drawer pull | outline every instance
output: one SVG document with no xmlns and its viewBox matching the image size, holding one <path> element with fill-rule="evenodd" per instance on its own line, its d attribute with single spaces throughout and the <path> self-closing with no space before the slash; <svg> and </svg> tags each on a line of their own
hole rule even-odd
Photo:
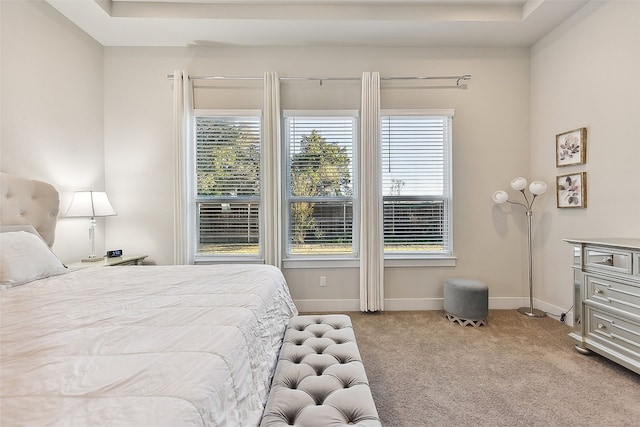
<svg viewBox="0 0 640 427">
<path fill-rule="evenodd" d="M 607 327 L 602 323 L 598 323 L 598 326 L 597 324 L 598 329 L 604 329 Z"/>
<path fill-rule="evenodd" d="M 597 288 L 596 287 L 594 291 L 595 293 L 596 294 L 600 294 L 604 292 L 601 289 Z"/>
</svg>

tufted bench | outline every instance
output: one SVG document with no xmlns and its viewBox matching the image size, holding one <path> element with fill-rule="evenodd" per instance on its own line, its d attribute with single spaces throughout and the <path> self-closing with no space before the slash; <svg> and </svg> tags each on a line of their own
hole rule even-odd
<svg viewBox="0 0 640 427">
<path fill-rule="evenodd" d="M 261 423 L 261 427 L 281 426 L 286 425 L 317 427 L 350 425 L 365 426 L 381 426 L 357 345 L 350 318 L 345 315 L 311 315 L 293 317 L 289 323 L 275 371 L 270 392 Z"/>
</svg>

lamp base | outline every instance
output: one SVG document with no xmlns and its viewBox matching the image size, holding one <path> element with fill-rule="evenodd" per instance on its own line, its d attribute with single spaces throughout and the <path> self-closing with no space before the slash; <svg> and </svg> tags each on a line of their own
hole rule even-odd
<svg viewBox="0 0 640 427">
<path fill-rule="evenodd" d="M 94 258 L 88 258 L 80 260 L 83 262 L 95 262 L 102 261 L 106 258 L 102 257 L 92 257 Z"/>
<path fill-rule="evenodd" d="M 531 317 L 540 318 L 546 317 L 546 313 L 544 311 L 537 309 L 532 309 L 529 307 L 520 307 L 522 308 L 518 308 L 518 312 L 521 314 Z"/>
</svg>

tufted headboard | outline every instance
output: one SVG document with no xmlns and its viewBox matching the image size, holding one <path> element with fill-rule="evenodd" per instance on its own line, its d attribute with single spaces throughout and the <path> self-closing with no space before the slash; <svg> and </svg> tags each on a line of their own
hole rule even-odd
<svg viewBox="0 0 640 427">
<path fill-rule="evenodd" d="M 50 247 L 54 244 L 57 219 L 59 211 L 59 195 L 54 186 L 44 182 L 7 174 L 0 172 L 0 226 L 13 226 L 32 225 Z"/>
</svg>

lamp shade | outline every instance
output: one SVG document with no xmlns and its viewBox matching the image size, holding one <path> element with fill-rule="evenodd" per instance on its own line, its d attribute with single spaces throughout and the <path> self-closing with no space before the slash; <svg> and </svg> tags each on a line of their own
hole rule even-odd
<svg viewBox="0 0 640 427">
<path fill-rule="evenodd" d="M 515 190 L 520 191 L 524 189 L 527 185 L 527 181 L 525 178 L 521 177 L 517 177 L 512 179 L 511 183 L 511 187 Z"/>
<path fill-rule="evenodd" d="M 101 217 L 117 215 L 110 203 L 106 193 L 105 192 L 89 191 L 76 191 L 65 217 Z"/>
<path fill-rule="evenodd" d="M 547 185 L 545 182 L 541 181 L 535 181 L 530 184 L 529 189 L 532 194 L 537 196 L 543 194 L 547 189 Z"/>
<path fill-rule="evenodd" d="M 494 192 L 492 197 L 494 202 L 498 204 L 502 204 L 506 202 L 508 199 L 508 194 L 504 191 L 501 190 Z"/>
</svg>

